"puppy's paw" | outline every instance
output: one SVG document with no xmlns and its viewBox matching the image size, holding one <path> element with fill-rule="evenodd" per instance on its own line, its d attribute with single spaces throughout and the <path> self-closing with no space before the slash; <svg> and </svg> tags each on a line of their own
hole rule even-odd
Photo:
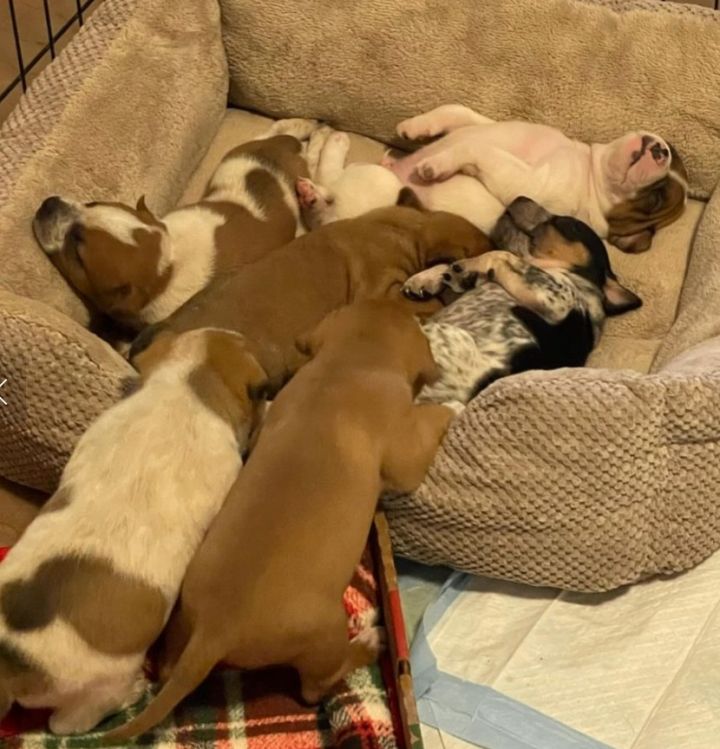
<svg viewBox="0 0 720 749">
<path fill-rule="evenodd" d="M 440 293 L 444 285 L 446 279 L 444 277 L 448 266 L 444 265 L 438 265 L 418 273 L 412 276 L 404 283 L 402 291 L 405 296 L 411 299 L 422 300 L 428 299 Z"/>
<path fill-rule="evenodd" d="M 313 208 L 317 202 L 318 198 L 318 192 L 315 184 L 308 178 L 301 177 L 296 180 L 295 189 L 300 208 L 305 210 Z"/>
<path fill-rule="evenodd" d="M 373 626 L 365 629 L 358 633 L 351 641 L 354 645 L 362 648 L 365 652 L 370 662 L 376 660 L 379 656 L 387 647 L 387 636 L 385 628 L 381 626 Z"/>
<path fill-rule="evenodd" d="M 396 131 L 399 136 L 406 139 L 411 140 L 430 138 L 440 134 L 444 131 L 433 122 L 432 118 L 426 115 L 419 115 L 400 122 L 397 126 Z"/>
<path fill-rule="evenodd" d="M 459 261 L 449 266 L 443 278 L 445 284 L 455 292 L 460 293 L 473 289 L 480 282 L 486 279 L 486 274 L 474 266 L 468 267 L 464 261 Z"/>
<path fill-rule="evenodd" d="M 294 118 L 277 120 L 270 128 L 269 135 L 279 135 L 281 134 L 290 135 L 302 141 L 308 140 L 311 136 L 320 126 L 319 121 L 314 119 Z"/>
<path fill-rule="evenodd" d="M 448 164 L 447 165 L 441 153 L 434 156 L 428 157 L 419 161 L 415 168 L 415 175 L 421 180 L 425 182 L 441 181 L 450 177 L 453 173 Z"/>
<path fill-rule="evenodd" d="M 327 139 L 326 147 L 330 147 L 347 150 L 350 146 L 350 140 L 348 132 L 338 131 L 334 131 Z"/>
</svg>

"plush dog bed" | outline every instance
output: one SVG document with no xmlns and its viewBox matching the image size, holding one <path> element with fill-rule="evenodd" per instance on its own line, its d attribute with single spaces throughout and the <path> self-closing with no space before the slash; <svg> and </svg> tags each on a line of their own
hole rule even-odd
<svg viewBox="0 0 720 749">
<path fill-rule="evenodd" d="M 655 574 L 688 569 L 720 546 L 715 496 L 720 484 L 720 373 L 716 357 L 695 356 L 695 367 L 665 372 L 663 367 L 688 348 L 720 333 L 720 265 L 714 260 L 720 228 L 720 196 L 705 204 L 720 173 L 720 135 L 715 92 L 720 84 L 720 21 L 713 13 L 658 2 L 596 3 L 586 0 L 555 0 L 473 4 L 424 0 L 296 3 L 242 0 L 105 0 L 65 52 L 38 79 L 0 131 L 1 379 L 7 378 L 0 407 L 0 474 L 28 486 L 51 490 L 74 444 L 91 419 L 120 396 L 130 365 L 87 329 L 89 314 L 31 238 L 30 218 L 40 201 L 51 193 L 134 202 L 143 193 L 157 214 L 194 195 L 226 148 L 261 131 L 255 116 L 226 109 L 228 102 L 273 116 L 315 116 L 375 138 L 389 139 L 395 121 L 446 101 L 460 101 L 495 118 L 520 117 L 556 125 L 579 138 L 604 140 L 634 126 L 657 131 L 675 143 L 689 168 L 693 197 L 682 220 L 659 233 L 650 252 L 641 256 L 611 255 L 617 274 L 646 300 L 643 309 L 612 321 L 588 369 L 525 374 L 495 383 L 456 420 L 422 490 L 387 503 L 396 550 L 420 560 L 532 583 L 599 591 Z M 377 158 L 383 146 L 356 139 L 352 158 Z"/>
</svg>

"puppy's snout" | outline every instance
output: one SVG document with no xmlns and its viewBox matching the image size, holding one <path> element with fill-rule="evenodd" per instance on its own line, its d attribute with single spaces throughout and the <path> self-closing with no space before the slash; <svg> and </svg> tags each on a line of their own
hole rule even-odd
<svg viewBox="0 0 720 749">
<path fill-rule="evenodd" d="M 37 221 L 46 221 L 54 217 L 56 213 L 62 209 L 65 204 L 59 196 L 50 196 L 43 201 L 37 211 L 35 217 Z"/>
<path fill-rule="evenodd" d="M 655 143 L 650 149 L 651 153 L 653 157 L 656 162 L 661 163 L 667 160 L 670 154 L 669 149 L 665 147 L 660 143 Z"/>
<path fill-rule="evenodd" d="M 476 287 L 478 277 L 478 272 L 471 272 L 464 275 L 461 279 L 461 285 L 464 290 L 470 290 Z"/>
</svg>

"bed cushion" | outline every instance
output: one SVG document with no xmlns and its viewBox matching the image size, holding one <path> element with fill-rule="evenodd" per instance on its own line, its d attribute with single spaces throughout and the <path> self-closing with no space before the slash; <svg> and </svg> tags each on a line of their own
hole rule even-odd
<svg viewBox="0 0 720 749">
<path fill-rule="evenodd" d="M 0 475 L 46 492 L 53 489 L 74 444 L 90 422 L 122 393 L 123 381 L 133 371 L 119 355 L 83 327 L 88 324 L 89 313 L 33 239 L 30 219 L 43 198 L 58 193 L 80 200 L 103 199 L 133 202 L 144 192 L 150 206 L 161 214 L 176 203 L 192 170 L 205 152 L 225 111 L 228 79 L 220 32 L 220 10 L 215 0 L 178 0 L 171 4 L 138 0 L 105 0 L 60 56 L 41 73 L 0 130 L 0 329 L 0 380 L 9 380 L 3 388 L 7 405 L 0 404 Z"/>
<path fill-rule="evenodd" d="M 691 12 L 673 4 L 641 2 L 587 3 L 574 0 L 514 0 L 510 2 L 445 2 L 441 0 L 318 0 L 309 4 L 290 4 L 283 0 L 222 0 L 225 43 L 229 62 L 231 103 L 276 116 L 318 117 L 342 128 L 391 141 L 398 121 L 443 103 L 461 102 L 495 119 L 519 118 L 551 124 L 582 140 L 610 140 L 626 129 L 641 127 L 660 133 L 675 144 L 687 162 L 694 191 L 706 197 L 714 187 L 720 170 L 720 135 L 715 98 L 705 93 L 720 89 L 720 17 L 710 11 Z"/>
</svg>

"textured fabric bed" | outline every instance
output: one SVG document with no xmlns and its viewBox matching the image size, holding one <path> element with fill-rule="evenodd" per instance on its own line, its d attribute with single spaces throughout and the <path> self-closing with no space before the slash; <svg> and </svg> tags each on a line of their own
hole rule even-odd
<svg viewBox="0 0 720 749">
<path fill-rule="evenodd" d="M 561 0 L 468 4 L 430 0 L 301 3 L 276 0 L 177 0 L 171 7 L 159 0 L 105 0 L 86 28 L 42 75 L 0 134 L 0 257 L 5 267 L 0 294 L 0 354 L 8 406 L 0 408 L 0 475 L 38 488 L 51 490 L 77 438 L 93 417 L 120 395 L 129 367 L 117 354 L 84 328 L 88 315 L 32 240 L 29 218 L 42 198 L 59 191 L 87 200 L 107 197 L 133 201 L 142 193 L 160 215 L 180 198 L 191 200 L 225 147 L 256 135 L 263 124 L 251 114 L 225 113 L 228 84 L 233 102 L 271 114 L 316 115 L 383 139 L 398 118 L 450 99 L 461 100 L 495 117 L 522 116 L 555 124 L 582 138 L 605 138 L 636 125 L 654 129 L 675 140 L 689 166 L 694 194 L 709 195 L 720 170 L 716 101 L 705 93 L 720 88 L 720 24 L 715 15 L 673 9 L 669 3 L 606 4 Z M 496 383 L 455 422 L 424 487 L 415 496 L 388 503 L 395 545 L 403 554 L 480 573 L 583 590 L 603 590 L 648 576 L 689 568 L 720 546 L 715 499 L 720 481 L 720 371 L 711 362 L 690 374 L 664 374 L 658 369 L 690 346 L 720 333 L 720 268 L 715 256 L 720 227 L 720 197 L 692 202 L 680 222 L 660 232 L 649 254 L 633 257 L 612 253 L 618 274 L 647 299 L 644 309 L 611 322 L 590 369 L 525 375 Z M 381 146 L 365 140 L 355 142 L 353 158 L 378 158 Z"/>
<path fill-rule="evenodd" d="M 580 749 L 597 749 L 601 745 L 617 749 L 717 749 L 720 730 L 720 555 L 714 555 L 689 573 L 666 580 L 658 580 L 605 594 L 573 594 L 460 575 L 427 614 L 425 636 L 440 674 L 434 679 L 422 679 L 429 660 L 422 648 L 423 634 L 413 644 L 413 667 L 426 749 L 465 749 L 479 736 L 491 737 L 481 744 L 488 749 L 557 749 L 570 746 Z M 401 575 L 402 598 L 426 596 L 438 585 L 422 582 L 427 572 L 415 570 L 414 580 Z M 447 684 L 453 684 L 453 702 L 448 705 Z"/>
</svg>

